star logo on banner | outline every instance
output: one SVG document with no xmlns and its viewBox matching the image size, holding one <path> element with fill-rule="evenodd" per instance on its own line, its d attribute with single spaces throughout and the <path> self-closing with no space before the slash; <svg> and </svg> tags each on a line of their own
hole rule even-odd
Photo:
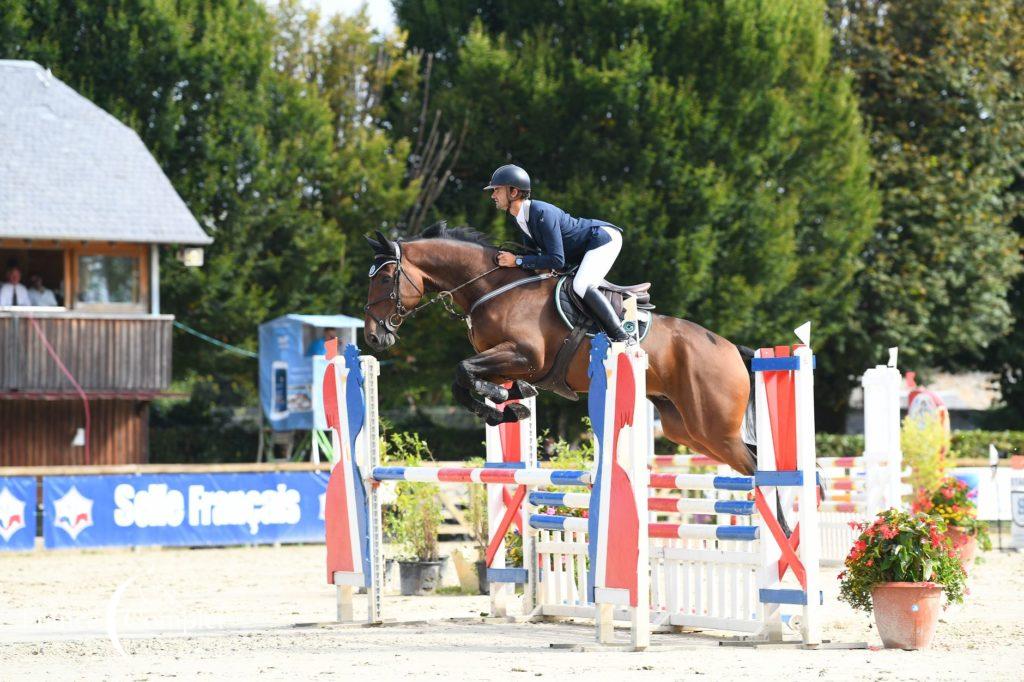
<svg viewBox="0 0 1024 682">
<path fill-rule="evenodd" d="M 77 540 L 78 535 L 87 528 L 93 525 L 92 515 L 93 501 L 80 494 L 76 487 L 72 486 L 68 493 L 54 502 L 54 525 L 66 531 L 70 536 L 72 540 Z"/>
<path fill-rule="evenodd" d="M 25 502 L 12 494 L 6 486 L 0 492 L 0 535 L 6 543 L 19 530 L 25 527 Z"/>
</svg>

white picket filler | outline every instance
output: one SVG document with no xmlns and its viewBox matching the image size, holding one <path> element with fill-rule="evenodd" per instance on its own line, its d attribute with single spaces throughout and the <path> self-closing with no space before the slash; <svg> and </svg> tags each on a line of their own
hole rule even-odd
<svg viewBox="0 0 1024 682">
<path fill-rule="evenodd" d="M 889 362 L 866 370 L 862 378 L 865 438 L 864 454 L 859 457 L 820 458 L 818 462 L 826 495 L 820 507 L 822 539 L 822 564 L 832 566 L 841 565 L 860 532 L 853 526 L 874 518 L 879 512 L 892 507 L 903 508 L 903 498 L 912 490 L 902 479 L 910 473 L 904 469 L 900 441 L 900 397 L 903 380 L 897 365 L 897 348 L 891 348 Z"/>
</svg>

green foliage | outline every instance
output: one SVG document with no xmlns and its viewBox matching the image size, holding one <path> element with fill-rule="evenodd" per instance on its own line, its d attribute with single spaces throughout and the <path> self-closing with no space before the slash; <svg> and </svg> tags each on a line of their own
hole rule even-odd
<svg viewBox="0 0 1024 682">
<path fill-rule="evenodd" d="M 879 514 L 874 522 L 863 530 L 844 562 L 845 570 L 838 575 L 841 581 L 840 598 L 854 608 L 868 612 L 872 610 L 871 589 L 878 584 L 888 582 L 932 582 L 942 586 L 948 603 L 962 603 L 966 584 L 966 574 L 948 540 L 943 534 L 944 529 L 935 518 L 924 514 L 911 514 L 894 509 L 890 509 Z"/>
<path fill-rule="evenodd" d="M 345 267 L 349 254 L 367 250 L 357 237 L 403 213 L 417 190 L 404 179 L 409 142 L 386 129 L 385 102 L 398 101 L 416 85 L 418 62 L 400 43 L 374 34 L 365 15 L 323 22 L 291 0 L 279 3 L 273 15 L 258 0 L 231 0 L 224 2 L 143 0 L 101 4 L 85 0 L 5 0 L 0 15 L 0 57 L 35 60 L 137 132 L 214 242 L 207 248 L 204 268 L 185 268 L 175 261 L 172 249 L 164 249 L 161 271 L 163 307 L 197 329 L 254 351 L 258 323 L 288 312 L 330 312 L 359 309 L 365 258 L 357 256 L 358 268 Z M 174 343 L 176 376 L 207 373 L 253 386 L 256 378 L 255 363 L 216 351 L 194 338 L 179 334 Z"/>
<path fill-rule="evenodd" d="M 968 431 L 955 431 L 952 435 L 950 450 L 951 459 L 963 459 L 982 458 L 988 460 L 988 445 L 993 443 L 1004 457 L 1011 454 L 1024 454 L 1024 431 L 995 431 L 972 430 Z"/>
<path fill-rule="evenodd" d="M 980 352 L 1009 329 L 1014 317 L 1007 300 L 1013 279 L 1021 272 L 1020 240 L 1010 223 L 1020 212 L 1020 193 L 1010 189 L 1020 171 L 1024 134 L 1024 111 L 1019 94 L 1024 90 L 1024 15 L 1017 0 L 929 0 L 922 2 L 892 2 L 884 0 L 829 0 L 829 17 L 835 29 L 834 54 L 854 75 L 861 111 L 869 130 L 877 184 L 883 204 L 880 219 L 862 254 L 864 265 L 855 283 L 861 301 L 844 340 L 846 352 L 832 359 L 841 364 L 825 370 L 839 396 L 845 397 L 850 380 L 862 371 L 865 358 L 881 358 L 887 346 L 900 345 L 904 365 L 948 366 L 959 361 L 977 362 Z M 1007 364 L 1021 367 L 1021 346 L 1008 350 Z"/>
<path fill-rule="evenodd" d="M 769 2 L 610 3 L 594 0 L 563 4 L 537 0 L 512 5 L 426 0 L 399 0 L 395 10 L 412 46 L 435 53 L 434 99 L 449 118 L 469 116 L 469 132 L 453 186 L 442 199 L 439 209 L 491 232 L 498 239 L 519 237 L 479 190 L 494 167 L 510 159 L 524 165 L 533 174 L 536 198 L 552 201 L 576 215 L 600 217 L 624 227 L 627 245 L 611 276 L 618 280 L 652 280 L 659 311 L 690 317 L 719 332 L 750 344 L 789 340 L 794 327 L 809 317 L 815 320 L 818 343 L 838 334 L 857 305 L 851 283 L 859 265 L 857 257 L 877 215 L 867 146 L 847 76 L 830 64 L 829 34 L 821 1 Z M 465 344 L 455 343 L 456 333 L 431 328 L 429 334 L 443 335 L 452 349 L 465 353 Z"/>
<path fill-rule="evenodd" d="M 901 434 L 901 444 L 904 466 L 911 468 L 909 483 L 916 489 L 920 488 L 933 489 L 937 487 L 945 476 L 949 465 L 948 457 L 950 442 L 950 437 L 937 414 L 927 414 L 917 418 L 905 417 L 902 423 Z"/>
<path fill-rule="evenodd" d="M 477 550 L 477 560 L 484 560 L 489 542 L 488 486 L 478 485 L 469 485 L 468 490 L 468 501 L 466 519 L 469 524 L 475 546 Z M 467 460 L 466 465 L 472 467 L 482 467 L 486 461 L 481 458 Z"/>
<path fill-rule="evenodd" d="M 980 548 L 987 551 L 992 547 L 986 523 L 977 519 L 977 506 L 972 497 L 977 497 L 977 491 L 970 492 L 967 483 L 953 477 L 945 477 L 935 489 L 919 489 L 911 506 L 912 511 L 924 513 L 940 519 L 949 530 L 958 530 L 965 534 L 976 538 Z"/>
<path fill-rule="evenodd" d="M 847 457 L 857 457 L 863 455 L 864 445 L 864 436 L 860 434 L 831 434 L 819 432 L 815 434 L 816 456 L 820 458 Z"/>
<path fill-rule="evenodd" d="M 384 531 L 390 539 L 400 546 L 401 556 L 409 560 L 436 561 L 439 557 L 439 529 L 443 519 L 443 506 L 437 494 L 437 485 L 400 481 L 395 484 L 396 496 L 394 505 L 384 517 Z M 415 434 L 393 434 L 387 437 L 389 461 L 399 461 L 406 466 L 422 466 L 424 454 L 428 454 L 424 445 Z"/>
<path fill-rule="evenodd" d="M 149 463 L 205 463 L 252 462 L 255 458 L 259 436 L 259 422 L 255 419 L 246 417 L 242 409 L 224 406 L 237 404 L 246 387 L 230 383 L 217 382 L 211 377 L 194 375 L 188 383 L 174 385 L 175 391 L 188 391 L 188 399 L 172 398 L 159 399 L 151 403 L 149 425 Z"/>
</svg>

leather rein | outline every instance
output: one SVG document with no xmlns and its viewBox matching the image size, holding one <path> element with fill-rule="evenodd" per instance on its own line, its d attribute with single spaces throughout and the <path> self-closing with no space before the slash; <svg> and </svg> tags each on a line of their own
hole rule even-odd
<svg viewBox="0 0 1024 682">
<path fill-rule="evenodd" d="M 455 292 L 502 268 L 499 265 L 453 288 L 441 291 L 434 297 L 410 309 L 406 307 L 402 301 L 401 289 L 403 277 L 415 290 L 421 299 L 426 296 L 426 292 L 419 288 L 403 268 L 403 255 L 400 241 L 394 241 L 394 257 L 377 256 L 369 272 L 369 279 L 373 280 L 386 265 L 396 264 L 394 283 L 389 294 L 367 303 L 363 311 L 380 326 L 399 339 L 398 329 L 405 320 L 425 308 L 440 301 L 445 310 L 455 319 L 467 320 L 481 300 L 476 303 L 468 314 L 463 314 L 456 308 L 453 298 Z M 372 307 L 389 300 L 394 302 L 394 311 L 382 319 L 378 317 L 371 311 Z M 488 299 L 493 297 L 488 295 Z"/>
</svg>

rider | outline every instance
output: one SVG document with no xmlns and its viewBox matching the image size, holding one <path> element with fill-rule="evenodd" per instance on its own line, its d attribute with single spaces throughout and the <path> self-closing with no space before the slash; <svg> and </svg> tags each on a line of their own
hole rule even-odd
<svg viewBox="0 0 1024 682">
<path fill-rule="evenodd" d="M 534 270 L 543 269 L 562 270 L 569 266 L 579 265 L 573 283 L 573 290 L 586 305 L 601 327 L 612 341 L 625 341 L 629 338 L 612 306 L 599 290 L 598 286 L 611 269 L 622 247 L 622 238 L 619 228 L 605 221 L 585 218 L 575 218 L 553 204 L 530 199 L 531 189 L 530 177 L 524 169 L 510 163 L 496 169 L 484 191 L 492 190 L 491 196 L 498 209 L 507 212 L 515 221 L 524 234 L 524 245 L 537 250 L 538 254 L 518 256 L 506 251 L 498 251 L 497 264 L 504 267 L 520 267 Z"/>
</svg>

